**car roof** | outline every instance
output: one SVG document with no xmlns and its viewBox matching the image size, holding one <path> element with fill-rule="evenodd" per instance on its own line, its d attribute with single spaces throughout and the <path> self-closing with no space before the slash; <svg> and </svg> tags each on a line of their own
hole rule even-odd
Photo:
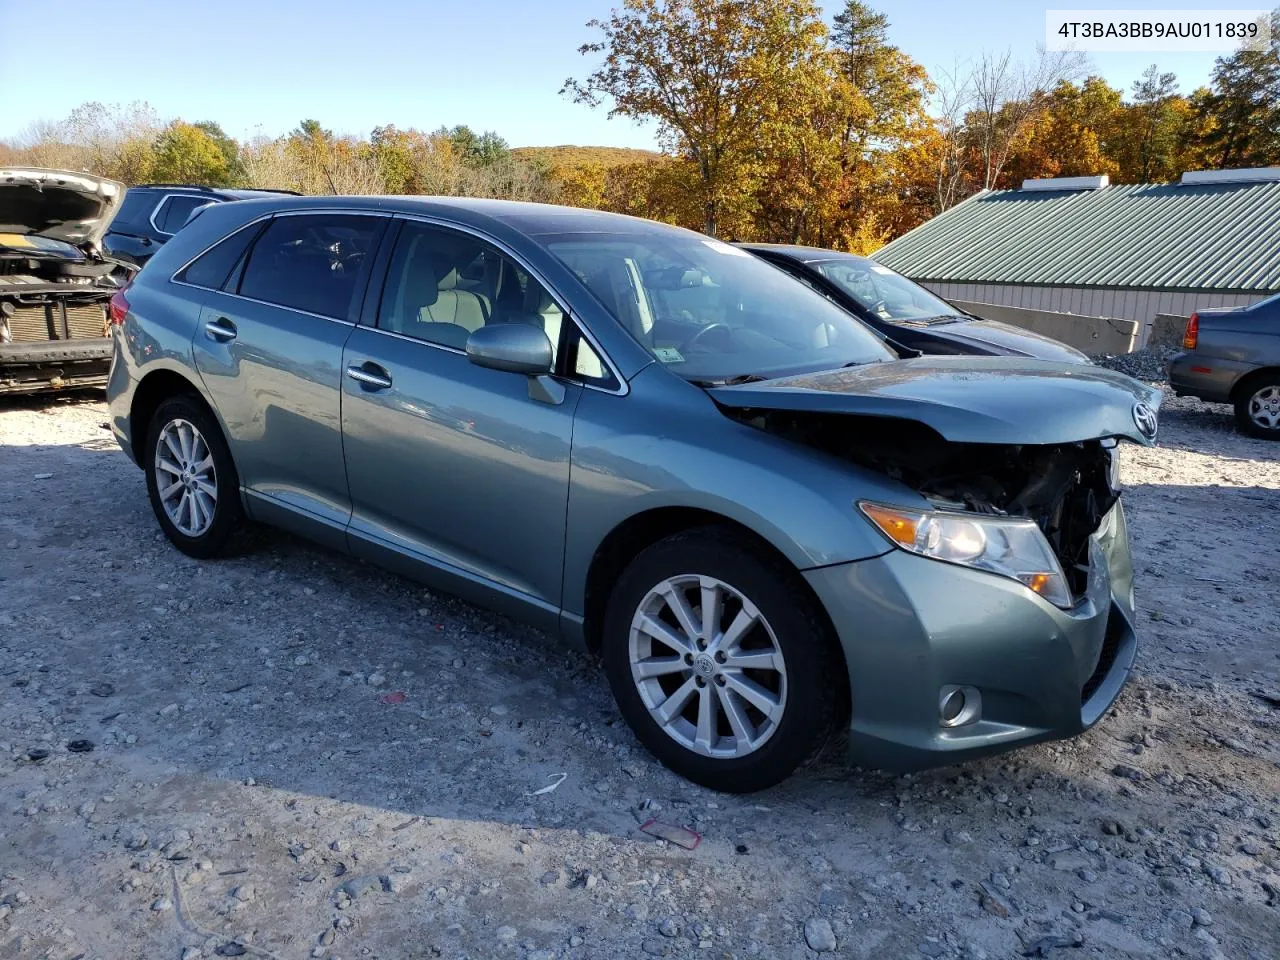
<svg viewBox="0 0 1280 960">
<path fill-rule="evenodd" d="M 591 233 L 623 233 L 634 236 L 638 233 L 662 233 L 675 231 L 701 237 L 692 231 L 642 218 L 596 210 L 532 202 L 482 198 L 400 195 L 309 196 L 284 195 L 265 192 L 244 200 L 243 204 L 263 212 L 339 209 L 346 211 L 362 210 L 438 216 L 463 224 L 478 227 L 499 223 L 528 235 Z"/>
<path fill-rule="evenodd" d="M 806 263 L 836 260 L 850 260 L 863 263 L 869 262 L 868 258 L 845 252 L 822 248 L 799 245 L 749 242 L 741 242 L 734 245 L 749 251 L 772 253 L 802 263 Z"/>
<path fill-rule="evenodd" d="M 205 195 L 220 199 L 249 199 L 285 195 L 297 195 L 292 191 L 281 189 L 211 187 L 193 184 L 163 183 L 146 183 L 129 188 L 133 190 L 150 190 L 169 193 L 188 193 Z"/>
</svg>

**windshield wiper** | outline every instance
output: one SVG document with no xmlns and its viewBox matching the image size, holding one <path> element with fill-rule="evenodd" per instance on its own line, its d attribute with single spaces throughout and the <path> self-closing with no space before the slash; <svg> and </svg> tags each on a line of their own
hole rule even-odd
<svg viewBox="0 0 1280 960">
<path fill-rule="evenodd" d="M 727 378 L 719 379 L 693 380 L 690 382 L 702 387 L 712 387 L 731 386 L 763 381 L 769 379 L 761 374 L 748 373 Z"/>
</svg>

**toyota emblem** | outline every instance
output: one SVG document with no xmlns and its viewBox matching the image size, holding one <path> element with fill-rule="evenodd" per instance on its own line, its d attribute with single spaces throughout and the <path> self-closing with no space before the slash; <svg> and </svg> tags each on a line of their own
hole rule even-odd
<svg viewBox="0 0 1280 960">
<path fill-rule="evenodd" d="M 1157 415 L 1155 410 L 1145 403 L 1139 402 L 1134 405 L 1132 413 L 1135 424 L 1142 435 L 1148 439 L 1155 439 L 1158 427 Z"/>
</svg>

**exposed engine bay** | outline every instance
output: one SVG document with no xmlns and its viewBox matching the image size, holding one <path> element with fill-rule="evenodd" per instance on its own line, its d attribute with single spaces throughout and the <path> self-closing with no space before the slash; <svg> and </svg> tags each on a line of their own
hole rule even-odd
<svg viewBox="0 0 1280 960">
<path fill-rule="evenodd" d="M 1115 455 L 1115 440 L 1092 440 L 1057 445 L 1007 445 L 951 442 L 919 422 L 874 417 L 773 410 L 731 410 L 729 415 L 751 426 L 815 448 L 883 474 L 919 492 L 940 509 L 1029 518 L 1038 525 L 1059 560 L 1072 594 L 1078 597 L 1086 590 L 1089 559 L 1089 538 L 1120 497 L 1112 469 Z"/>
<path fill-rule="evenodd" d="M 111 353 L 107 317 L 108 300 L 128 281 L 132 269 L 103 255 L 99 242 L 124 193 L 123 185 L 88 174 L 35 168 L 0 169 L 0 393 L 28 392 L 105 384 Z"/>
</svg>

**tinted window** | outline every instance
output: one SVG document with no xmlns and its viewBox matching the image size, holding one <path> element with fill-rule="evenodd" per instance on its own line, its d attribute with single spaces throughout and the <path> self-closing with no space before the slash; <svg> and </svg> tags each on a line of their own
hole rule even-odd
<svg viewBox="0 0 1280 960">
<path fill-rule="evenodd" d="M 816 270 L 872 313 L 884 320 L 922 320 L 956 315 L 956 309 L 914 282 L 873 261 L 852 256 L 809 264 L 811 268 Z"/>
<path fill-rule="evenodd" d="M 170 196 L 163 202 L 155 217 L 155 222 L 161 233 L 174 234 L 184 225 L 193 210 L 210 202 L 210 198 L 206 196 L 194 195 L 192 196 Z"/>
<path fill-rule="evenodd" d="M 118 231 L 148 225 L 146 221 L 156 203 L 156 198 L 154 194 L 145 190 L 128 190 L 112 223 L 111 229 Z"/>
<path fill-rule="evenodd" d="M 888 359 L 893 356 L 870 330 L 844 310 L 767 263 L 735 247 L 688 231 L 640 222 L 632 229 L 610 233 L 551 234 L 539 238 L 549 251 L 575 272 L 610 314 L 663 364 L 681 376 L 700 381 L 720 381 L 749 375 L 765 377 Z"/>
<path fill-rule="evenodd" d="M 558 350 L 565 316 L 550 294 L 519 265 L 489 245 L 469 235 L 409 221 L 404 225 L 391 260 L 377 318 L 379 328 L 462 350 L 470 333 L 487 323 L 523 322 L 545 330 L 554 350 Z"/>
<path fill-rule="evenodd" d="M 178 274 L 176 280 L 211 289 L 222 288 L 233 268 L 265 224 L 259 223 L 245 227 L 223 240 L 201 255 Z"/>
<path fill-rule="evenodd" d="M 249 254 L 238 291 L 243 296 L 291 308 L 340 319 L 349 319 L 357 306 L 355 300 L 363 285 L 361 281 L 384 221 L 380 218 L 344 215 L 307 215 L 277 216 L 267 226 Z"/>
</svg>

